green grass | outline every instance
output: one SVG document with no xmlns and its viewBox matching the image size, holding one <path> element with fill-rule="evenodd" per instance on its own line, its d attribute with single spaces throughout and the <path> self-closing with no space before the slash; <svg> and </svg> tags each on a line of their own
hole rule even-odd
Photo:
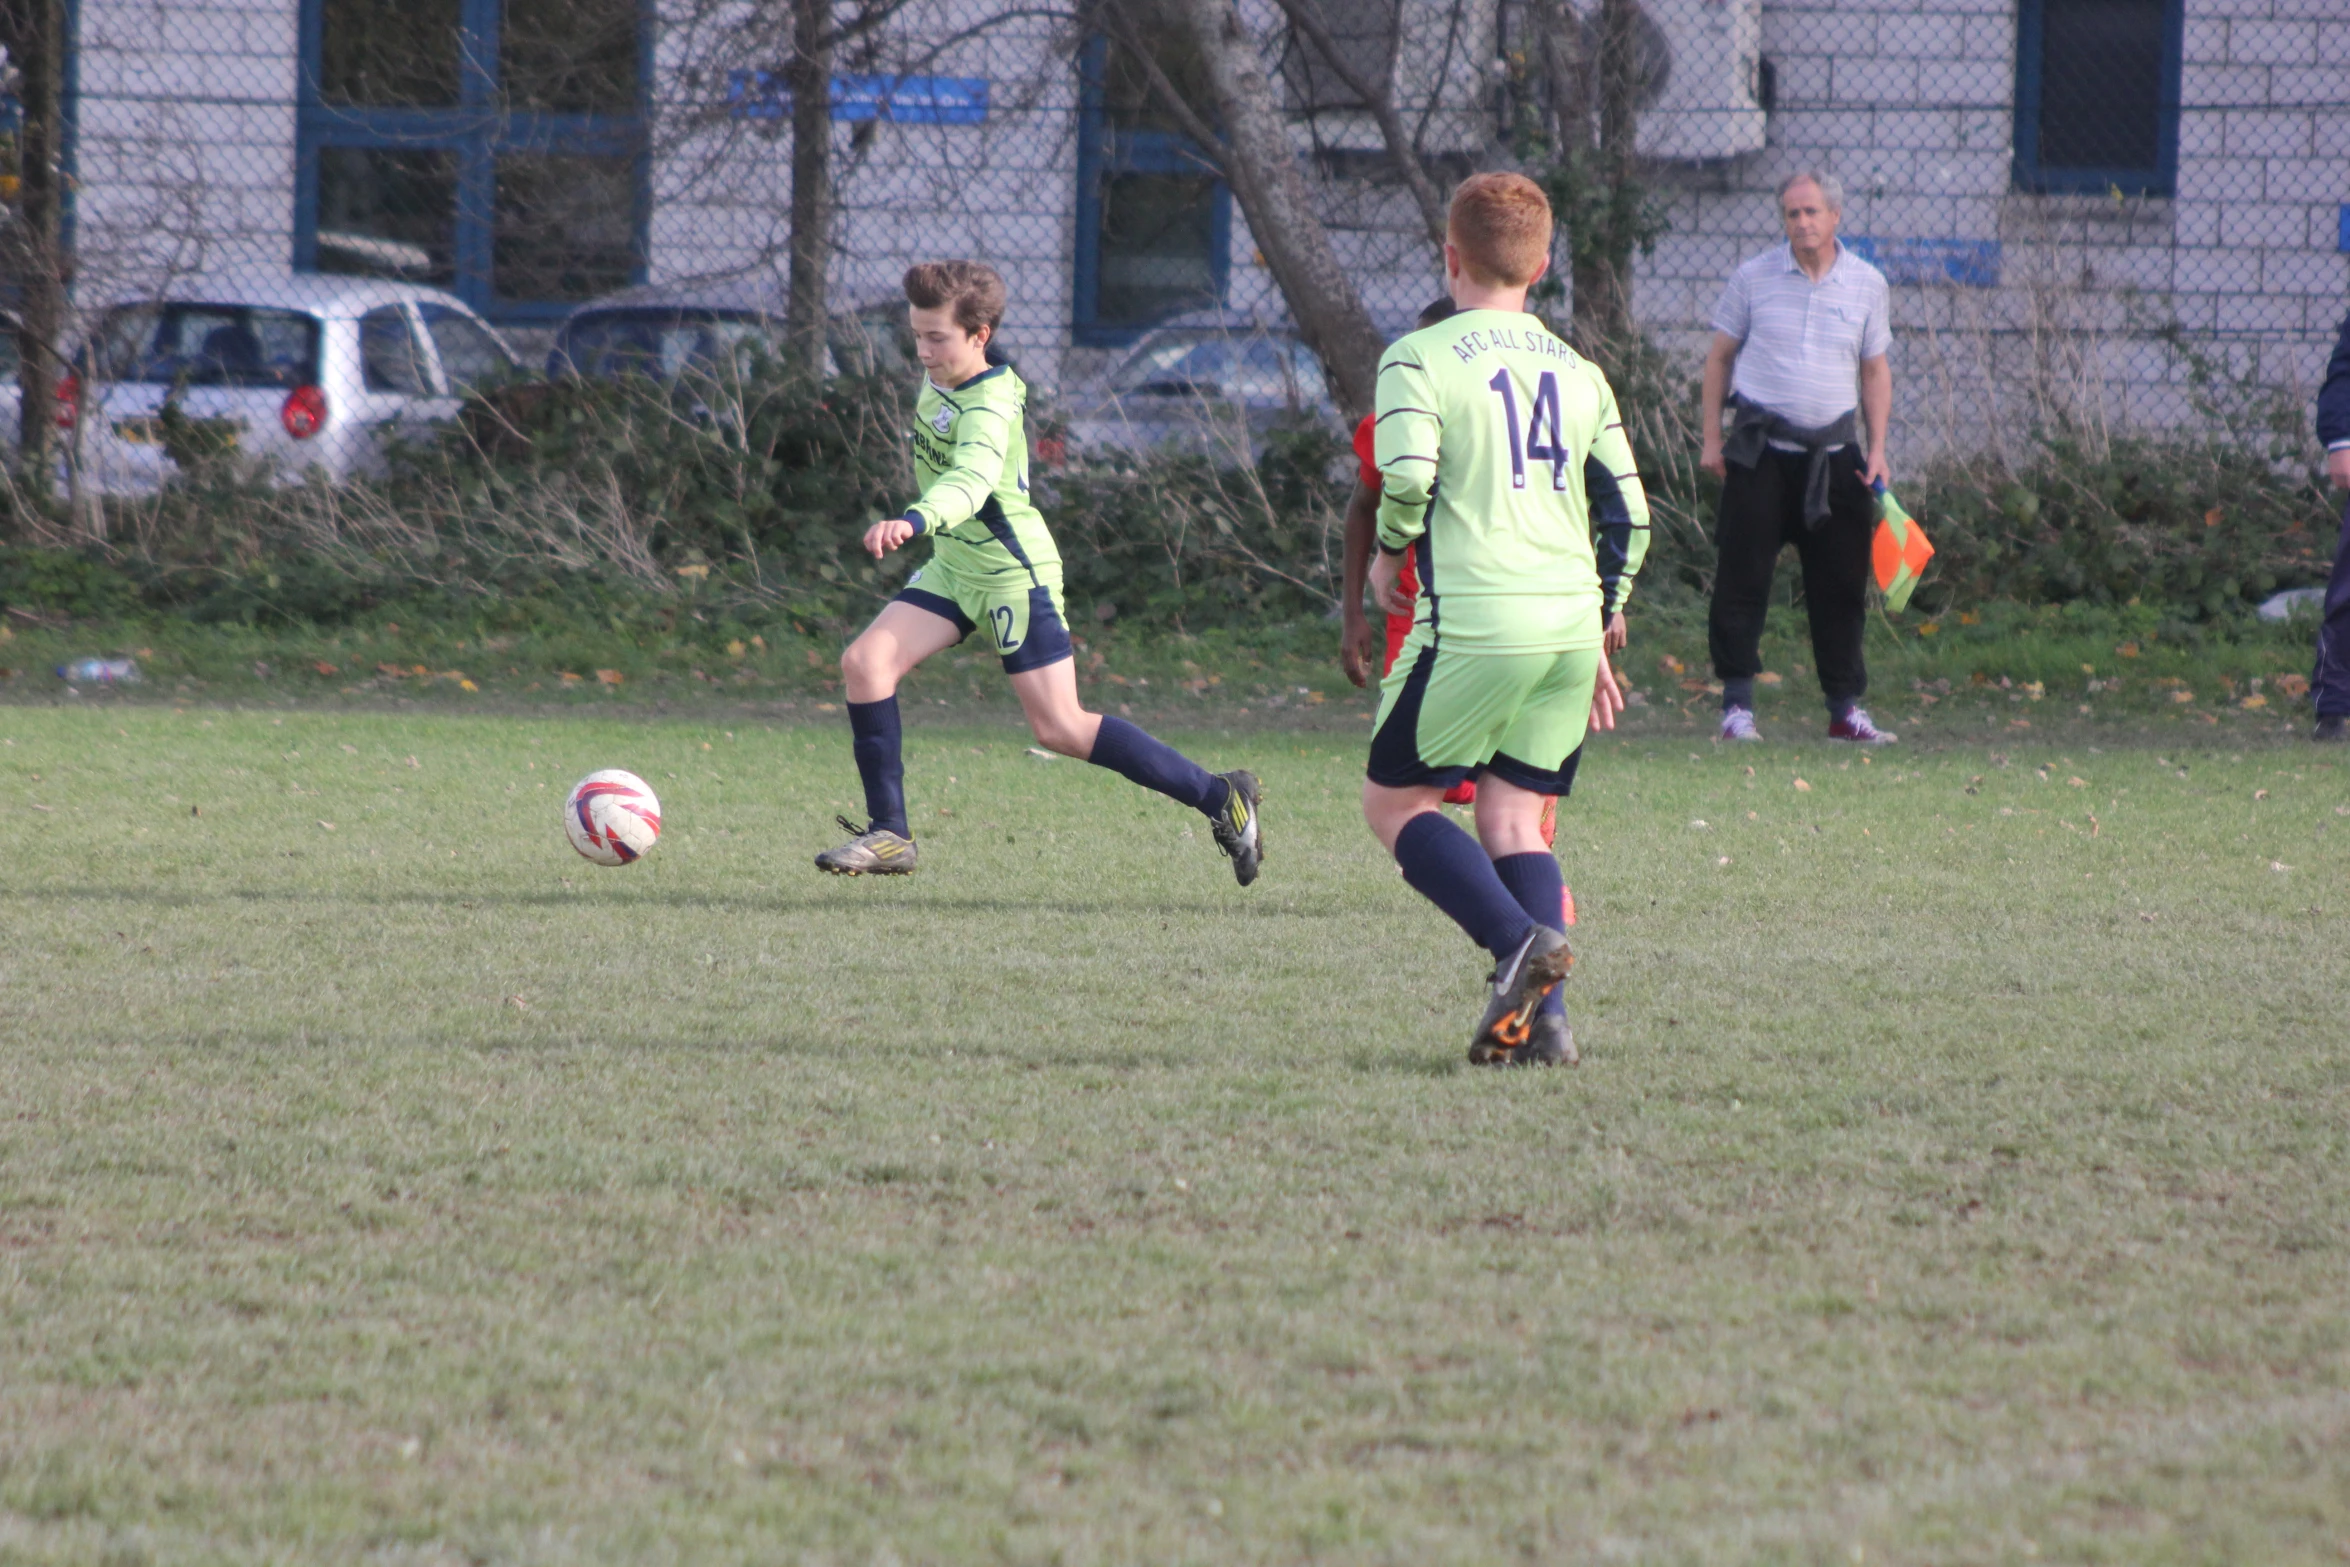
<svg viewBox="0 0 2350 1567">
<path fill-rule="evenodd" d="M 839 699 L 840 634 L 776 622 L 759 631 L 677 601 L 629 600 L 607 620 L 577 610 L 506 624 L 523 613 L 509 602 L 489 600 L 386 608 L 353 625 L 246 626 L 163 616 L 127 623 L 26 618 L 12 609 L 0 630 L 0 703 L 70 699 L 53 671 L 82 657 L 135 657 L 148 697 L 364 711 L 443 705 L 489 712 L 724 710 L 759 718 L 808 717 L 815 703 Z M 2249 615 L 2189 624 L 2161 605 L 1988 606 L 1976 611 L 1871 617 L 1866 646 L 1878 715 L 1912 723 L 1961 693 L 2016 704 L 2026 727 L 2087 709 L 2096 718 L 2263 727 L 2308 716 L 2307 698 L 2291 694 L 2310 670 L 2313 622 L 2267 625 Z M 1360 703 L 1337 669 L 1335 623 L 1308 621 L 1181 630 L 1097 623 L 1082 601 L 1071 605 L 1088 688 L 1102 701 L 1170 711 L 1191 724 L 1232 719 Z M 1653 707 L 1696 710 L 1707 705 L 1706 607 L 1685 589 L 1662 584 L 1636 601 L 1623 671 Z M 1782 679 L 1764 697 L 1807 714 L 1818 710 L 1802 608 L 1785 602 L 1786 577 L 1762 647 L 1766 670 Z M 916 682 L 927 700 L 1003 705 L 1005 692 L 995 661 L 971 644 L 933 662 Z"/>
<path fill-rule="evenodd" d="M 1267 875 L 1245 894 L 1185 814 L 1080 763 L 1038 761 L 998 718 L 910 731 L 923 872 L 908 882 L 824 880 L 807 866 L 855 789 L 838 720 L 152 707 L 0 708 L 0 806 L 15 824 L 0 917 L 0 1562 L 393 1562 L 2301 1562 L 2350 1549 L 2350 1072 L 2341 975 L 2350 930 L 2350 766 L 2244 718 L 2166 729 L 2068 715 L 2019 732 L 2005 694 L 1936 709 L 1920 743 L 1864 759 L 1808 743 L 1721 752 L 1671 710 L 1593 748 L 1559 842 L 1581 908 L 1577 1072 L 1493 1075 L 1461 1065 L 1481 968 L 1464 940 L 1405 890 L 1356 820 L 1360 735 L 1334 702 L 1323 730 L 1174 731 L 1212 765 L 1255 765 L 1269 782 Z M 598 871 L 562 847 L 554 803 L 580 773 L 630 765 L 662 791 L 668 832 L 642 866 Z"/>
</svg>

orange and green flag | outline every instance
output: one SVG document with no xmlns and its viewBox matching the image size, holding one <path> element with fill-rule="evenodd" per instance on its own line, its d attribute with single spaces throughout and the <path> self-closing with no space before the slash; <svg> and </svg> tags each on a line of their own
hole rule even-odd
<svg viewBox="0 0 2350 1567">
<path fill-rule="evenodd" d="M 1872 561 L 1875 578 L 1890 611 L 1903 611 L 1935 551 L 1918 524 L 1904 509 L 1888 488 L 1881 482 L 1874 486 L 1879 518 L 1872 542 Z"/>
</svg>

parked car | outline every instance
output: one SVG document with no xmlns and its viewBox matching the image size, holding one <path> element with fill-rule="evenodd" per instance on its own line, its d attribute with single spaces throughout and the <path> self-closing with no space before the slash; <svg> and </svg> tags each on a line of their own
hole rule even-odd
<svg viewBox="0 0 2350 1567">
<path fill-rule="evenodd" d="M 465 392 L 517 374 L 520 364 L 501 336 L 453 296 L 422 286 L 366 279 L 288 274 L 229 286 L 180 285 L 158 297 L 125 298 L 104 312 L 77 358 L 78 369 L 61 390 L 61 422 L 80 421 L 78 446 L 85 482 L 113 494 L 149 491 L 174 475 L 176 465 L 166 448 L 166 406 L 208 432 L 208 438 L 256 460 L 280 483 L 297 482 L 314 470 L 337 482 L 374 468 L 389 440 L 456 416 Z"/>
<path fill-rule="evenodd" d="M 1275 424 L 1303 417 L 1335 422 L 1337 413 L 1319 360 L 1292 325 L 1219 310 L 1182 315 L 1145 334 L 1094 389 L 1077 393 L 1067 434 L 1077 449 L 1140 449 L 1172 444 L 1188 448 L 1229 448 L 1244 431 L 1252 448 L 1260 447 Z"/>
<path fill-rule="evenodd" d="M 708 283 L 642 285 L 580 305 L 560 325 L 546 365 L 551 379 L 571 375 L 593 378 L 643 375 L 668 384 L 693 376 L 742 375 L 758 356 L 781 357 L 787 312 L 784 296 L 770 284 L 749 280 Z M 832 316 L 827 335 L 828 373 L 858 370 L 910 374 L 916 365 L 903 305 L 883 305 Z"/>
</svg>

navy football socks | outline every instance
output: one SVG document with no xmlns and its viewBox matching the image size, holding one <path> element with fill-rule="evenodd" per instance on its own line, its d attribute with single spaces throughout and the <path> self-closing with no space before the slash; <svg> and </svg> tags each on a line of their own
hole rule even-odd
<svg viewBox="0 0 2350 1567">
<path fill-rule="evenodd" d="M 1503 880 L 1477 840 L 1439 812 L 1430 811 L 1414 817 L 1397 837 L 1393 853 L 1407 883 L 1460 925 L 1471 939 L 1499 959 L 1510 955 L 1537 923 Z M 1557 918 L 1558 898 L 1555 883 L 1546 923 Z"/>
<path fill-rule="evenodd" d="M 876 702 L 846 704 L 852 730 L 852 750 L 865 790 L 870 829 L 886 830 L 910 839 L 904 792 L 900 712 L 895 694 Z"/>
<path fill-rule="evenodd" d="M 1215 818 L 1229 802 L 1230 785 L 1130 722 L 1116 716 L 1104 716 L 1088 761 Z"/>
<path fill-rule="evenodd" d="M 1491 862 L 1498 877 L 1528 916 L 1554 929 L 1563 930 L 1564 883 L 1562 870 L 1552 853 L 1545 851 L 1504 856 Z M 1543 1000 L 1541 1011 L 1564 1013 L 1564 988 L 1554 988 Z"/>
</svg>

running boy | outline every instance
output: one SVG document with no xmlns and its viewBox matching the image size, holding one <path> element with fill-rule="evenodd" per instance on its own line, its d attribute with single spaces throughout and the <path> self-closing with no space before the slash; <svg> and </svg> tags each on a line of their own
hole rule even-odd
<svg viewBox="0 0 2350 1567">
<path fill-rule="evenodd" d="M 816 856 L 820 870 L 847 875 L 912 873 L 919 859 L 906 814 L 897 686 L 913 668 L 983 626 L 1039 743 L 1060 754 L 1091 761 L 1202 812 L 1242 887 L 1256 880 L 1262 856 L 1258 781 L 1246 770 L 1213 775 L 1124 719 L 1089 713 L 1079 701 L 1062 603 L 1060 557 L 1041 515 L 1029 501 L 1024 384 L 1009 365 L 989 365 L 986 350 L 1006 307 L 1006 286 L 992 267 L 959 260 L 916 264 L 903 278 L 910 320 L 925 375 L 910 435 L 921 497 L 900 516 L 872 524 L 862 543 L 876 560 L 920 535 L 934 538 L 932 557 L 843 654 L 842 665 L 855 756 L 867 800 L 868 826 L 839 819 L 851 841 Z"/>
<path fill-rule="evenodd" d="M 1622 607 L 1647 546 L 1647 507 L 1612 391 L 1601 372 L 1523 313 L 1526 290 L 1547 268 L 1553 220 L 1541 188 L 1518 174 L 1486 173 L 1462 182 L 1451 202 L 1445 255 L 1448 290 L 1461 311 L 1392 345 L 1379 368 L 1376 456 L 1383 481 L 1371 591 L 1395 612 L 1402 554 L 1412 550 L 1421 586 L 1414 625 L 1384 686 L 1363 795 L 1365 819 L 1410 883 L 1495 957 L 1488 1002 L 1468 1053 L 1474 1064 L 1572 1064 L 1577 1058 L 1559 987 L 1573 960 L 1558 919 L 1564 878 L 1538 832 L 1542 800 L 1570 792 L 1587 728 L 1611 729 L 1624 702 L 1602 647 L 1609 619 Z M 1477 776 L 1476 840 L 1444 816 L 1438 802 L 1452 783 Z"/>
</svg>

